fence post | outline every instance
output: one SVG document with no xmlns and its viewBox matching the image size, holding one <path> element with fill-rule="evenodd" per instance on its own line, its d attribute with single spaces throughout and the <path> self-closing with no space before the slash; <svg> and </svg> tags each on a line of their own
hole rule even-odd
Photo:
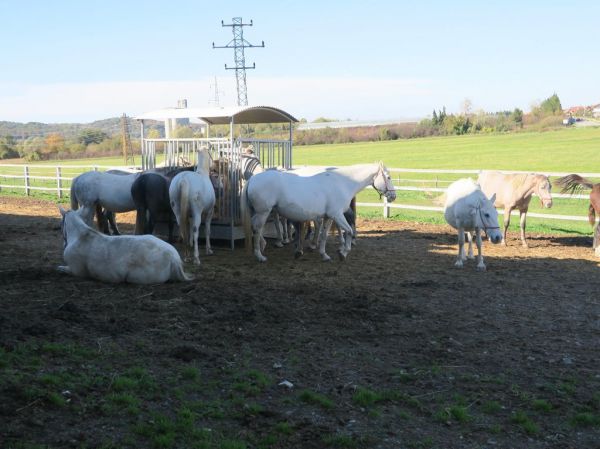
<svg viewBox="0 0 600 449">
<path fill-rule="evenodd" d="M 98 171 L 98 167 L 94 165 L 93 167 L 93 171 Z"/>
<path fill-rule="evenodd" d="M 61 199 L 62 197 L 62 187 L 61 172 L 61 168 L 57 166 L 56 168 L 57 186 L 57 190 L 58 198 Z"/>
<path fill-rule="evenodd" d="M 390 216 L 390 208 L 388 203 L 387 196 L 384 196 L 383 198 L 384 202 L 383 203 L 383 217 L 385 218 L 389 218 Z"/>
<path fill-rule="evenodd" d="M 24 167 L 24 172 L 25 192 L 28 197 L 30 194 L 30 187 L 29 172 L 29 168 L 26 164 Z"/>
</svg>

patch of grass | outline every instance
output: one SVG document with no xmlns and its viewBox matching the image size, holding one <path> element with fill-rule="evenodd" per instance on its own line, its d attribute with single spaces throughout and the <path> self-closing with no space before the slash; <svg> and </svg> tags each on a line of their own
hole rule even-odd
<svg viewBox="0 0 600 449">
<path fill-rule="evenodd" d="M 540 412 L 547 413 L 552 412 L 553 408 L 552 404 L 548 401 L 544 399 L 534 399 L 531 403 L 531 407 L 535 410 Z"/>
<path fill-rule="evenodd" d="M 410 441 L 406 443 L 408 448 L 411 449 L 429 449 L 433 447 L 433 441 L 432 437 L 426 437 L 421 440 L 415 441 Z"/>
<path fill-rule="evenodd" d="M 135 415 L 139 414 L 140 400 L 136 397 L 129 393 L 125 392 L 115 393 L 109 394 L 107 398 L 108 402 L 103 408 L 103 412 L 110 414 L 117 413 L 125 409 L 130 415 Z"/>
<path fill-rule="evenodd" d="M 384 400 L 384 395 L 378 392 L 365 388 L 359 387 L 353 395 L 352 400 L 356 405 L 363 407 L 368 407 L 373 405 Z"/>
<path fill-rule="evenodd" d="M 494 414 L 500 412 L 502 408 L 500 403 L 499 402 L 494 400 L 489 400 L 491 401 L 486 401 L 482 406 L 482 411 L 487 414 Z"/>
<path fill-rule="evenodd" d="M 218 445 L 218 449 L 246 449 L 247 447 L 246 443 L 240 440 L 234 439 L 225 439 L 221 441 L 220 441 Z"/>
<path fill-rule="evenodd" d="M 326 409 L 331 409 L 335 406 L 332 400 L 321 394 L 306 389 L 301 392 L 299 397 L 301 401 L 310 404 L 318 405 Z"/>
<path fill-rule="evenodd" d="M 63 395 L 59 393 L 53 392 L 48 392 L 46 396 L 46 398 L 50 404 L 51 404 L 57 407 L 65 407 L 67 404 L 67 402 Z"/>
<path fill-rule="evenodd" d="M 181 377 L 185 380 L 194 381 L 198 380 L 200 376 L 200 372 L 198 368 L 189 366 L 185 366 L 181 371 Z"/>
<path fill-rule="evenodd" d="M 248 371 L 235 377 L 236 380 L 232 386 L 233 389 L 241 392 L 248 396 L 257 396 L 264 391 L 265 388 L 272 384 L 271 379 L 265 374 L 257 370 L 248 370 Z"/>
<path fill-rule="evenodd" d="M 520 426 L 526 433 L 530 435 L 534 435 L 539 432 L 539 428 L 524 411 L 517 411 L 511 416 L 510 420 L 511 422 Z"/>
<path fill-rule="evenodd" d="M 465 423 L 471 420 L 472 418 L 468 411 L 468 409 L 464 406 L 454 404 L 448 407 L 446 407 L 438 411 L 434 416 L 437 421 L 445 423 L 449 422 L 451 420 L 461 423 Z"/>
<path fill-rule="evenodd" d="M 277 423 L 274 428 L 276 432 L 282 434 L 287 435 L 291 435 L 293 431 L 292 427 L 289 422 L 285 421 L 284 421 Z"/>
<path fill-rule="evenodd" d="M 572 417 L 569 421 L 570 424 L 575 427 L 583 427 L 600 426 L 600 416 L 596 414 L 587 411 L 585 412 L 579 412 Z"/>
<path fill-rule="evenodd" d="M 322 442 L 328 447 L 339 448 L 354 448 L 358 447 L 358 440 L 354 439 L 352 436 L 339 434 L 333 435 L 327 435 L 322 438 Z"/>
</svg>

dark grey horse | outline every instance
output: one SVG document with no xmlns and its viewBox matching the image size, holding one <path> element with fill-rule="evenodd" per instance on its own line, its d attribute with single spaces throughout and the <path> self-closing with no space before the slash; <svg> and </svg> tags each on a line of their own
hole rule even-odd
<svg viewBox="0 0 600 449">
<path fill-rule="evenodd" d="M 139 175 L 133 183 L 131 189 L 131 194 L 136 207 L 136 217 L 135 234 L 152 234 L 157 221 L 167 221 L 168 225 L 168 238 L 169 242 L 173 242 L 173 231 L 175 219 L 170 203 L 169 192 L 170 182 L 177 173 L 184 171 L 193 171 L 195 167 L 172 168 L 166 168 L 160 173 L 156 171 L 143 173 Z"/>
</svg>

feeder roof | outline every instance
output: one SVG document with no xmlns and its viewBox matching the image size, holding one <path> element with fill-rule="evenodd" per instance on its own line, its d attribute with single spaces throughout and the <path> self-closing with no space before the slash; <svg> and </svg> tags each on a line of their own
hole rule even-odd
<svg viewBox="0 0 600 449">
<path fill-rule="evenodd" d="M 298 120 L 288 113 L 278 108 L 267 106 L 233 106 L 231 107 L 201 108 L 167 108 L 148 112 L 136 117 L 137 120 L 155 120 L 160 121 L 168 119 L 199 119 L 209 124 L 230 124 L 232 119 L 237 124 L 273 123 L 290 122 L 298 122 Z"/>
</svg>

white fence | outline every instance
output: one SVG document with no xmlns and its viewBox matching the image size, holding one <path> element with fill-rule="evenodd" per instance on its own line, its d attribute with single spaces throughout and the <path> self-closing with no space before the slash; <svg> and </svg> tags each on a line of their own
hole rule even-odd
<svg viewBox="0 0 600 449">
<path fill-rule="evenodd" d="M 70 192 L 70 183 L 78 174 L 91 170 L 105 170 L 124 167 L 93 165 L 71 165 L 67 166 L 7 164 L 0 164 L 0 189 L 16 189 L 23 190 L 26 195 L 30 195 L 33 190 L 55 192 L 58 197 L 62 198 L 64 192 Z M 435 178 L 423 179 L 412 179 L 400 177 L 394 179 L 395 184 L 406 183 L 419 184 L 417 185 L 394 185 L 397 191 L 437 192 L 442 193 L 446 190 L 444 186 L 450 183 L 454 180 L 440 179 L 436 175 L 477 175 L 479 170 L 422 169 L 421 169 L 389 168 L 389 172 L 395 174 L 422 173 L 436 176 Z M 389 218 L 392 209 L 401 209 L 421 211 L 429 211 L 439 213 L 443 211 L 443 207 L 405 204 L 399 202 L 389 203 L 384 197 L 383 202 L 372 203 L 368 202 L 357 202 L 357 206 L 366 207 L 381 207 L 383 218 Z M 550 219 L 577 221 L 588 221 L 588 216 L 580 216 L 534 213 L 530 212 L 528 216 Z M 589 195 L 585 194 L 571 195 L 554 193 L 552 197 L 585 200 L 589 200 Z M 600 179 L 600 173 L 579 173 L 583 177 Z M 555 177 L 564 176 L 570 173 L 556 172 L 544 173 Z M 23 180 L 19 183 L 7 184 L 7 180 Z M 511 171 L 511 173 L 530 173 L 522 171 Z M 512 214 L 518 214 L 517 210 Z"/>
</svg>

